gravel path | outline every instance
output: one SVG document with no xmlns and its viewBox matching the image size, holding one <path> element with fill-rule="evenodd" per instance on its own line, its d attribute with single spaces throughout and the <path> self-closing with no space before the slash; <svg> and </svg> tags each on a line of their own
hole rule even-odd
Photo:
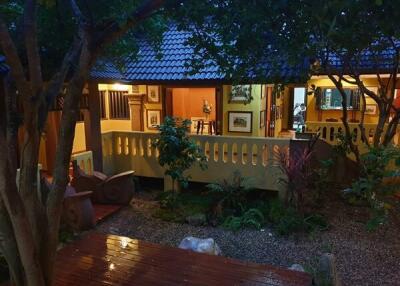
<svg viewBox="0 0 400 286">
<path fill-rule="evenodd" d="M 133 207 L 127 207 L 105 221 L 97 227 L 96 231 L 126 236 L 152 242 L 173 246 L 177 246 L 183 237 L 192 236 L 204 238 L 211 237 L 215 239 L 225 256 L 232 257 L 238 259 L 287 267 L 294 263 L 298 263 L 307 267 L 315 265 L 316 261 L 323 252 L 333 252 L 336 256 L 339 272 L 343 285 L 400 285 L 400 239 L 398 227 L 391 224 L 374 233 L 368 233 L 365 229 L 364 224 L 356 220 L 363 215 L 355 208 L 332 205 L 326 211 L 332 213 L 330 221 L 331 226 L 330 230 L 310 236 L 298 236 L 284 237 L 275 235 L 267 229 L 261 231 L 249 230 L 243 230 L 235 233 L 222 228 L 206 227 L 196 227 L 185 224 L 179 224 L 161 221 L 152 217 L 146 208 L 152 208 L 144 203 L 136 201 Z"/>
</svg>

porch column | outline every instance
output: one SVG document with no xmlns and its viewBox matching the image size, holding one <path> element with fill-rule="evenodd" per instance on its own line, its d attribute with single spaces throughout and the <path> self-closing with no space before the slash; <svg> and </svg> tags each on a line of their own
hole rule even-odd
<svg viewBox="0 0 400 286">
<path fill-rule="evenodd" d="M 86 144 L 86 150 L 92 151 L 93 155 L 93 167 L 95 171 L 103 171 L 102 152 L 101 124 L 100 119 L 100 103 L 98 85 L 97 83 L 88 83 L 88 109 L 84 111 L 85 138 Z"/>
<path fill-rule="evenodd" d="M 128 101 L 130 109 L 131 126 L 131 130 L 134 131 L 144 131 L 144 122 L 143 118 L 144 104 L 143 102 L 145 94 L 128 94 Z"/>
</svg>

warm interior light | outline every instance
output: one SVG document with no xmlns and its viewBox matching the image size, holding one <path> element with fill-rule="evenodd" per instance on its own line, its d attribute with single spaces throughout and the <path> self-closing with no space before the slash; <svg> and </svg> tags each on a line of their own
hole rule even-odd
<svg viewBox="0 0 400 286">
<path fill-rule="evenodd" d="M 119 83 L 116 83 L 112 85 L 112 89 L 116 91 L 124 91 L 129 89 L 129 86 L 128 85 L 124 85 Z"/>
<path fill-rule="evenodd" d="M 126 248 L 127 247 L 129 242 L 129 238 L 123 237 L 121 237 L 121 239 L 120 243 L 122 248 Z"/>
</svg>

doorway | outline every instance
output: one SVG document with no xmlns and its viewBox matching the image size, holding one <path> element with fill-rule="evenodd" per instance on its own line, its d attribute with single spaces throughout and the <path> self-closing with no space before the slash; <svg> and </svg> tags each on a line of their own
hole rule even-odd
<svg viewBox="0 0 400 286">
<path fill-rule="evenodd" d="M 301 131 L 304 129 L 306 120 L 306 108 L 307 104 L 306 99 L 307 99 L 306 92 L 306 88 L 304 87 L 294 87 L 293 90 L 292 97 L 293 99 L 291 103 L 291 111 L 292 109 L 291 116 L 290 124 L 291 129 L 293 129 L 297 131 Z"/>
<path fill-rule="evenodd" d="M 187 119 L 192 122 L 191 129 L 190 128 L 191 133 L 198 133 L 197 129 L 199 122 L 204 122 L 203 134 L 210 134 L 210 125 L 214 124 L 213 134 L 219 134 L 220 109 L 222 97 L 219 95 L 218 88 L 212 87 L 174 87 L 172 88 L 167 88 L 165 95 L 165 115 L 171 116 L 183 119 Z"/>
</svg>

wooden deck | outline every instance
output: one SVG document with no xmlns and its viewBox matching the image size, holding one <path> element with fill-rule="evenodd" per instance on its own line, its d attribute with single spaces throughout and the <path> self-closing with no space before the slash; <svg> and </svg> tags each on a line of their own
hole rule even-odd
<svg viewBox="0 0 400 286">
<path fill-rule="evenodd" d="M 97 204 L 93 204 L 94 211 L 95 215 L 95 220 L 96 224 L 100 222 L 106 218 L 110 216 L 121 209 L 123 207 L 120 205 L 113 205 Z"/>
<path fill-rule="evenodd" d="M 133 239 L 111 235 L 104 235 L 92 232 L 82 239 L 71 244 L 59 251 L 56 266 L 56 278 L 55 285 L 59 286 L 72 285 L 82 285 L 86 286 L 95 285 L 132 285 L 136 286 L 149 285 L 272 285 L 311 286 L 311 278 L 308 274 L 289 270 L 272 266 L 249 263 L 227 258 L 196 253 L 179 249 L 145 242 Z"/>
</svg>

